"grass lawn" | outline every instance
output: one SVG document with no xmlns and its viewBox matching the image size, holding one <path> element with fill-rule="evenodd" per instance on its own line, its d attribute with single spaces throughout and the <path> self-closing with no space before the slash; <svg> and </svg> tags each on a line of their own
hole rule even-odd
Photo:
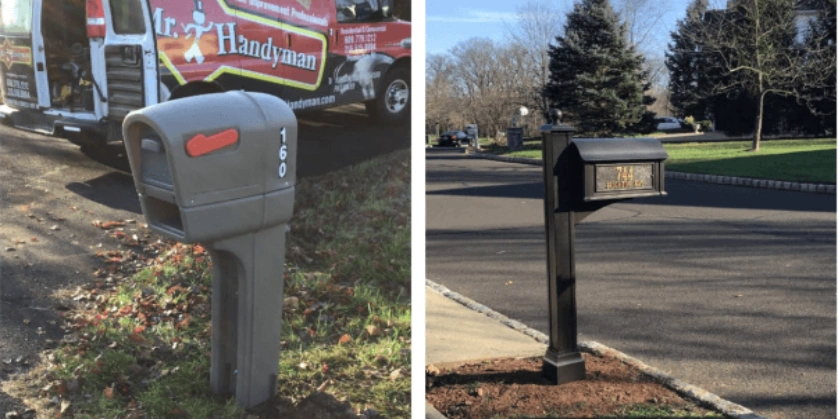
<svg viewBox="0 0 838 419">
<path fill-rule="evenodd" d="M 699 143 L 664 144 L 670 158 L 666 160 L 666 169 L 685 172 L 791 181 L 825 183 L 834 184 L 836 177 L 836 139 L 779 140 L 762 141 L 760 152 L 749 152 L 751 141 Z M 486 152 L 508 156 L 541 159 L 541 139 L 526 139 L 523 150 L 510 152 L 504 148 L 487 149 Z"/>
<path fill-rule="evenodd" d="M 516 157 L 538 159 L 542 159 L 542 141 L 540 137 L 532 138 L 534 137 L 526 137 L 523 142 L 523 149 L 516 151 L 509 151 L 506 146 L 498 147 L 490 145 L 482 150 L 483 152 L 488 153 L 512 157 Z"/>
<path fill-rule="evenodd" d="M 666 169 L 677 171 L 778 180 L 835 184 L 836 174 L 836 139 L 798 140 L 782 140 L 762 141 L 759 152 L 749 152 L 751 141 L 695 144 L 666 144 L 665 147 L 670 156 L 666 163 Z"/>
<path fill-rule="evenodd" d="M 257 411 L 245 412 L 230 398 L 214 396 L 209 389 L 211 260 L 202 246 L 159 241 L 143 229 L 126 226 L 122 236 L 136 236 L 132 254 L 126 249 L 103 252 L 109 263 L 86 287 L 57 294 L 71 308 L 63 314 L 69 334 L 56 349 L 40 354 L 43 361 L 27 374 L 4 384 L 4 390 L 23 400 L 43 417 L 108 418 L 253 418 L 274 417 L 284 409 L 294 409 L 309 397 L 329 397 L 337 403 L 345 402 L 356 413 L 372 408 L 386 418 L 410 417 L 410 151 L 401 151 L 316 179 L 302 179 L 297 186 L 295 212 L 288 237 L 277 400 Z M 124 264 L 140 265 L 132 274 L 118 275 Z"/>
</svg>

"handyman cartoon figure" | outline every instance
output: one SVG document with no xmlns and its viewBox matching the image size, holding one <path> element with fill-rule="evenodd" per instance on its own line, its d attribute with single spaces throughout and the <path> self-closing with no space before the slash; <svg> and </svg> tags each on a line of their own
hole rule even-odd
<svg viewBox="0 0 838 419">
<path fill-rule="evenodd" d="M 353 78 L 357 80 L 362 89 L 365 100 L 371 100 L 375 98 L 375 87 L 373 73 L 374 69 L 373 67 L 376 63 L 372 54 L 362 56 L 355 64 Z"/>
<path fill-rule="evenodd" d="M 192 15 L 194 22 L 186 25 L 182 24 L 183 30 L 189 34 L 185 37 L 188 39 L 193 36 L 189 31 L 194 30 L 194 38 L 192 46 L 188 49 L 184 55 L 186 62 L 190 62 L 194 59 L 199 64 L 203 63 L 204 59 L 199 46 L 201 36 L 213 27 L 212 21 L 205 26 L 202 26 L 207 18 L 203 10 L 203 5 L 202 0 L 194 0 L 195 8 Z"/>
</svg>

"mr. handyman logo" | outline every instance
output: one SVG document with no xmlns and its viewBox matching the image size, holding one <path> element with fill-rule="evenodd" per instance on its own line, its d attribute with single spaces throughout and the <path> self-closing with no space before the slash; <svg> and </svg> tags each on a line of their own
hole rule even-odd
<svg viewBox="0 0 838 419">
<path fill-rule="evenodd" d="M 194 23 L 182 24 L 182 29 L 187 33 L 186 40 L 195 35 L 191 46 L 186 52 L 184 56 L 186 62 L 190 62 L 194 59 L 199 64 L 203 63 L 204 58 L 199 45 L 201 36 L 211 30 L 214 25 L 211 21 L 204 26 L 206 19 L 206 15 L 203 9 L 203 4 L 202 0 L 194 0 L 194 9 L 192 15 Z"/>
<path fill-rule="evenodd" d="M 8 38 L 6 38 L 0 48 L 0 60 L 5 64 L 7 69 L 10 69 L 13 64 L 18 63 L 31 66 L 31 48 L 24 46 L 12 46 Z"/>
</svg>

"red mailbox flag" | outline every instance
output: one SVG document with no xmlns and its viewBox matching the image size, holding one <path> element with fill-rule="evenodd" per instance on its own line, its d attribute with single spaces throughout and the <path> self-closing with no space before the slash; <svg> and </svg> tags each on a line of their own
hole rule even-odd
<svg viewBox="0 0 838 419">
<path fill-rule="evenodd" d="M 186 148 L 187 154 L 191 157 L 197 157 L 234 145 L 238 142 L 238 133 L 236 129 L 231 128 L 209 136 L 202 134 L 197 134 L 186 143 Z"/>
</svg>

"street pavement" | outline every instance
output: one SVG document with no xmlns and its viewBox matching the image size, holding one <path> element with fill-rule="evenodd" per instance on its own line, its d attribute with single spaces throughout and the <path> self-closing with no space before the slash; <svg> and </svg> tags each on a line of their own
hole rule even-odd
<svg viewBox="0 0 838 419">
<path fill-rule="evenodd" d="M 666 180 L 667 198 L 631 200 L 602 209 L 577 226 L 577 298 L 580 340 L 594 340 L 635 357 L 664 372 L 772 418 L 835 418 L 836 300 L 835 196 Z M 428 153 L 426 186 L 427 278 L 542 332 L 547 333 L 546 264 L 540 167 L 468 158 L 455 153 Z"/>
<path fill-rule="evenodd" d="M 34 364 L 47 339 L 61 340 L 60 320 L 54 311 L 59 302 L 54 293 L 59 290 L 70 290 L 91 280 L 100 263 L 93 255 L 99 250 L 117 249 L 120 242 L 90 224 L 95 220 L 107 221 L 133 219 L 140 223 L 144 222 L 123 147 L 114 144 L 98 150 L 83 150 L 65 140 L 17 130 L 2 126 L 0 130 L 0 360 L 12 361 L 8 371 L 0 364 L 0 382 L 10 374 L 27 368 L 23 363 Z M 297 175 L 301 177 L 315 176 L 372 158 L 377 155 L 410 147 L 408 126 L 374 126 L 363 113 L 363 106 L 354 105 L 299 116 Z M 0 416 L 12 410 L 23 410 L 19 401 L 0 391 Z"/>
</svg>

